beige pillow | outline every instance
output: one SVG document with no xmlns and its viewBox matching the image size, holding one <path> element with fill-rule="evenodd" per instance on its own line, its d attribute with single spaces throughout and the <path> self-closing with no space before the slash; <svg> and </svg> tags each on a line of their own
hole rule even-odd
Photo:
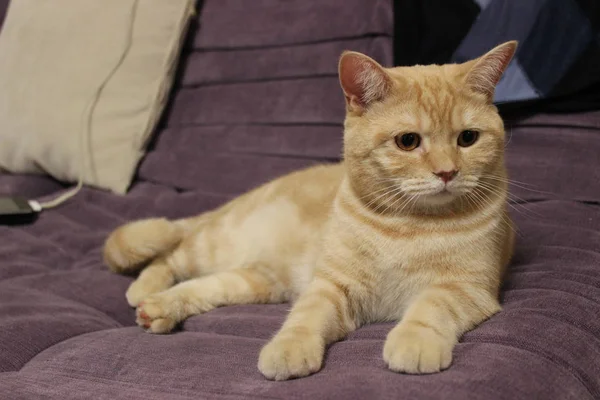
<svg viewBox="0 0 600 400">
<path fill-rule="evenodd" d="M 18 173 L 45 173 L 64 181 L 77 181 L 83 169 L 83 183 L 125 194 L 145 147 L 165 105 L 172 81 L 180 47 L 193 9 L 194 0 L 12 0 L 0 36 L 0 171 Z"/>
</svg>

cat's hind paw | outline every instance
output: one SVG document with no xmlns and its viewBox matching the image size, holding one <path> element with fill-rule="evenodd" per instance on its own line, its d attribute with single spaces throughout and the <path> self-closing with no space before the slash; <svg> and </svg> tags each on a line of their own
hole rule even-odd
<svg viewBox="0 0 600 400">
<path fill-rule="evenodd" d="M 140 326 L 146 329 L 147 332 L 161 334 L 172 332 L 178 321 L 168 312 L 168 305 L 164 304 L 164 299 L 159 295 L 153 295 L 148 297 L 140 303 L 136 310 L 136 323 Z"/>
</svg>

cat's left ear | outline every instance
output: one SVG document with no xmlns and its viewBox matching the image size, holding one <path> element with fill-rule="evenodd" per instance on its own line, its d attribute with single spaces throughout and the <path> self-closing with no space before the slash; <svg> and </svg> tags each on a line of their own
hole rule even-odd
<svg viewBox="0 0 600 400">
<path fill-rule="evenodd" d="M 358 52 L 346 51 L 342 54 L 339 63 L 339 75 L 340 83 L 344 93 L 349 110 L 356 112 L 362 112 L 371 104 L 383 98 L 388 92 L 392 84 L 391 79 L 380 64 L 371 58 Z"/>
<path fill-rule="evenodd" d="M 493 99 L 496 86 L 509 64 L 515 53 L 518 41 L 508 41 L 496 47 L 481 57 L 467 64 L 472 66 L 466 77 L 466 84 L 474 91 L 485 95 L 490 103 Z"/>
</svg>

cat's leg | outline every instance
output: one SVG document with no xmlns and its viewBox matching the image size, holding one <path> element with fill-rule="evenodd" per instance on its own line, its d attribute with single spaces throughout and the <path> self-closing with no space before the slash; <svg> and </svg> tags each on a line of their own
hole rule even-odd
<svg viewBox="0 0 600 400">
<path fill-rule="evenodd" d="M 140 220 L 131 222 L 120 227 L 111 233 L 104 246 L 103 252 L 105 262 L 112 271 L 125 274 L 131 274 L 141 270 L 139 276 L 130 286 L 126 293 L 126 297 L 129 304 L 135 308 L 145 297 L 151 294 L 162 291 L 170 287 L 177 281 L 188 279 L 192 276 L 198 276 L 197 267 L 185 249 L 191 247 L 185 243 L 195 240 L 192 233 L 210 218 L 210 212 L 194 217 L 172 221 L 162 218 Z"/>
<path fill-rule="evenodd" d="M 451 364 L 453 349 L 461 335 L 471 329 L 500 310 L 500 306 L 496 297 L 489 290 L 474 284 L 458 283 L 447 283 L 426 288 L 408 307 L 400 323 L 388 334 L 384 347 L 383 356 L 385 361 L 390 369 L 398 372 L 415 373 L 434 373 L 446 368 Z"/>
<path fill-rule="evenodd" d="M 160 257 L 153 261 L 145 268 L 141 272 L 138 277 L 129 287 L 126 293 L 126 297 L 128 302 L 132 307 L 136 307 L 145 299 L 149 296 L 156 293 L 161 292 L 173 286 L 176 282 L 180 282 L 203 274 L 201 270 L 190 255 L 185 243 L 173 251 L 169 254 Z"/>
<path fill-rule="evenodd" d="M 282 327 L 272 340 L 262 350 L 259 357 L 258 368 L 267 379 L 283 380 L 295 377 L 302 377 L 318 371 L 322 365 L 326 345 L 342 338 L 357 327 L 351 308 L 351 295 L 347 286 L 316 276 L 296 302 Z"/>
<path fill-rule="evenodd" d="M 204 313 L 220 306 L 242 304 L 265 303 L 278 303 L 286 301 L 289 294 L 287 279 L 278 271 L 267 266 L 251 266 L 253 267 L 234 269 L 216 273 L 204 277 L 192 279 L 178 284 L 162 292 L 154 294 L 144 299 L 137 309 L 137 323 L 152 333 L 167 333 L 173 329 L 176 324 L 193 315 Z"/>
<path fill-rule="evenodd" d="M 167 260 L 163 258 L 159 258 L 143 269 L 135 281 L 131 283 L 126 292 L 126 299 L 130 306 L 136 307 L 149 295 L 163 291 L 171 287 L 175 284 L 175 276 Z"/>
</svg>

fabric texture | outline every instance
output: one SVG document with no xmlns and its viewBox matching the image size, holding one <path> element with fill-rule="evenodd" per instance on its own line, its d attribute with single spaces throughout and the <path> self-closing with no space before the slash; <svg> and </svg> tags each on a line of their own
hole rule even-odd
<svg viewBox="0 0 600 400">
<path fill-rule="evenodd" d="M 192 0 L 153 1 L 143 0 L 60 0 L 52 2 L 41 2 L 34 0 L 21 0 L 10 4 L 0 37 L 0 169 L 15 173 L 47 173 L 60 180 L 70 182 L 77 181 L 83 169 L 85 183 L 119 193 L 126 192 L 148 140 L 165 105 L 180 47 L 193 6 Z"/>
<path fill-rule="evenodd" d="M 192 25 L 172 101 L 129 193 L 125 197 L 90 188 L 59 208 L 43 212 L 34 224 L 0 228 L 0 399 L 125 399 L 129 400 L 188 399 L 325 399 L 522 400 L 535 399 L 588 400 L 600 399 L 600 187 L 600 112 L 538 116 L 508 120 L 506 157 L 511 178 L 518 181 L 511 186 L 511 213 L 517 225 L 517 247 L 502 294 L 503 311 L 462 338 L 454 353 L 454 365 L 440 374 L 413 376 L 388 372 L 381 357 L 384 341 L 393 324 L 376 324 L 363 327 L 329 349 L 323 370 L 311 377 L 285 382 L 266 381 L 256 367 L 259 350 L 283 323 L 289 305 L 263 305 L 224 307 L 190 319 L 173 335 L 149 335 L 134 324 L 134 313 L 123 296 L 133 278 L 110 273 L 101 260 L 101 245 L 110 231 L 126 221 L 153 216 L 184 217 L 212 209 L 245 190 L 288 171 L 316 163 L 338 161 L 341 151 L 343 100 L 335 75 L 340 49 L 362 50 L 387 66 L 392 64 L 392 2 L 387 0 L 207 0 L 198 19 Z M 0 175 L 0 194 L 17 194 L 32 197 L 54 194 L 63 186 L 46 176 Z"/>
</svg>

